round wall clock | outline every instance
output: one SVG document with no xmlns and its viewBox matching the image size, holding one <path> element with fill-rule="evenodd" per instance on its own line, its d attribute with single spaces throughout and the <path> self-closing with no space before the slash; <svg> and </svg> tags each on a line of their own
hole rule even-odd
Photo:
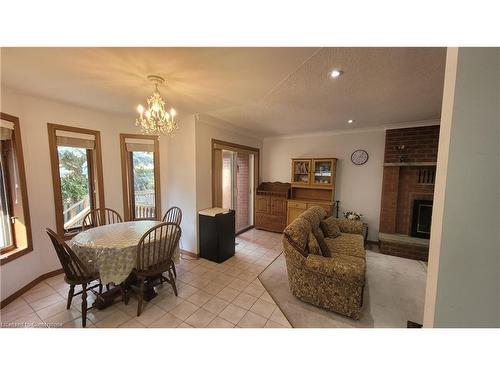
<svg viewBox="0 0 500 375">
<path fill-rule="evenodd" d="M 351 161 L 356 165 L 362 165 L 366 163 L 368 159 L 368 153 L 364 150 L 357 150 L 353 152 L 351 156 Z"/>
</svg>

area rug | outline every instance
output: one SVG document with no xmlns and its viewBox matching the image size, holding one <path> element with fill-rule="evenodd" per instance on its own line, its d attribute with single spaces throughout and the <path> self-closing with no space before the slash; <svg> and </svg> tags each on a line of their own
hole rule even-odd
<svg viewBox="0 0 500 375">
<path fill-rule="evenodd" d="M 371 327 L 400 328 L 407 328 L 407 320 L 422 324 L 426 277 L 426 266 L 424 262 L 386 255 L 366 250 L 367 268 L 363 307 L 360 319 L 356 321 L 338 314 L 317 307 L 299 300 L 289 290 L 285 258 L 283 253 L 259 275 L 260 281 L 275 301 L 293 327 L 298 328 L 367 328 Z"/>
</svg>

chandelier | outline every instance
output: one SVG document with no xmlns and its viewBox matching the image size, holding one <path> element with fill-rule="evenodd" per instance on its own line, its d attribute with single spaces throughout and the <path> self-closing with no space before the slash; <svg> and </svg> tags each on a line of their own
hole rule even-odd
<svg viewBox="0 0 500 375">
<path fill-rule="evenodd" d="M 175 118 L 176 112 L 172 107 L 169 112 L 165 110 L 165 102 L 161 95 L 157 87 L 166 81 L 161 77 L 156 75 L 151 75 L 147 77 L 155 86 L 155 92 L 147 100 L 147 110 L 142 105 L 138 105 L 137 110 L 139 112 L 139 116 L 136 120 L 136 126 L 140 128 L 143 134 L 159 135 L 163 134 L 168 135 L 172 135 L 178 128 Z"/>
</svg>

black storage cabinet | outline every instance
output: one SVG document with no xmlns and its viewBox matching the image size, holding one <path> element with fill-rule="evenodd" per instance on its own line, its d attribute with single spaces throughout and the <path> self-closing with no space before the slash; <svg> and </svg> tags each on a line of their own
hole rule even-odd
<svg viewBox="0 0 500 375">
<path fill-rule="evenodd" d="M 223 262 L 231 257 L 235 254 L 235 210 L 229 210 L 229 212 L 216 214 L 215 216 L 209 216 L 199 213 L 199 242 L 200 256 L 205 259 L 219 263 Z"/>
</svg>

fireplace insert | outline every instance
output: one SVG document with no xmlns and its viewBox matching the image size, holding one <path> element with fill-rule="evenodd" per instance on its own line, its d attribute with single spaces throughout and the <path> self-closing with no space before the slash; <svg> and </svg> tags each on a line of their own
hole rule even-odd
<svg viewBox="0 0 500 375">
<path fill-rule="evenodd" d="M 433 200 L 414 200 L 413 209 L 413 213 L 411 229 L 411 236 L 415 237 L 430 239 L 431 221 Z"/>
</svg>

